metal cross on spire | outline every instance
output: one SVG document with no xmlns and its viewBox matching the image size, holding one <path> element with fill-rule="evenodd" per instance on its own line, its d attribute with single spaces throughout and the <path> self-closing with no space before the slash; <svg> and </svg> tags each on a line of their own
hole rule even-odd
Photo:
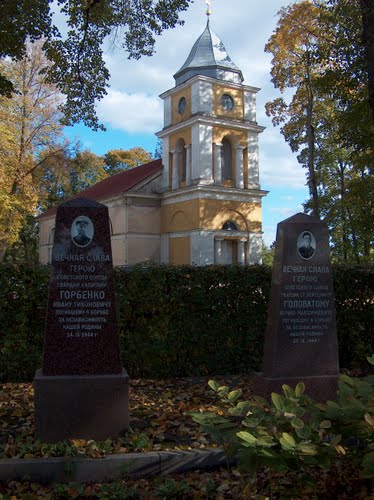
<svg viewBox="0 0 374 500">
<path fill-rule="evenodd" d="M 206 6 L 207 4 L 206 14 L 208 17 L 208 19 L 211 13 L 210 4 L 210 0 L 205 0 Z"/>
</svg>

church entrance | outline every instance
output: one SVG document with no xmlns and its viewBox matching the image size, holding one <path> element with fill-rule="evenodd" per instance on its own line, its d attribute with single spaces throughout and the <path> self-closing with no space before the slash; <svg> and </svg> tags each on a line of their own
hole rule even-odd
<svg viewBox="0 0 374 500">
<path fill-rule="evenodd" d="M 222 247 L 221 254 L 222 264 L 236 264 L 237 262 L 237 248 L 236 241 L 234 240 L 223 240 L 222 243 Z"/>
</svg>

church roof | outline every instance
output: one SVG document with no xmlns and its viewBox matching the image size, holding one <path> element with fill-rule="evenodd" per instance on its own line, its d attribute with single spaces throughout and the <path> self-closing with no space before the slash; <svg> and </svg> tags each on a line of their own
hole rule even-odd
<svg viewBox="0 0 374 500">
<path fill-rule="evenodd" d="M 194 44 L 188 57 L 184 64 L 174 76 L 177 85 L 179 85 L 196 75 L 203 75 L 235 83 L 241 83 L 244 79 L 241 71 L 230 58 L 226 50 L 224 45 L 217 35 L 211 30 L 208 19 L 206 28 Z"/>
<path fill-rule="evenodd" d="M 85 198 L 96 201 L 100 201 L 120 194 L 128 191 L 138 184 L 162 169 L 162 159 L 158 159 L 153 161 L 119 173 L 109 177 L 91 186 L 68 199 L 68 200 L 72 200 L 76 198 Z M 49 209 L 39 217 L 42 218 L 47 217 L 55 214 L 57 206 Z"/>
</svg>

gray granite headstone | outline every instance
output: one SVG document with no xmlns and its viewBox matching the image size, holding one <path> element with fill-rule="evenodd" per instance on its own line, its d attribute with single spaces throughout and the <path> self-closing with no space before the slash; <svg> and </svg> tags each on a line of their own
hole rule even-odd
<svg viewBox="0 0 374 500">
<path fill-rule="evenodd" d="M 75 199 L 61 204 L 57 209 L 54 244 L 52 254 L 52 271 L 49 288 L 48 306 L 42 369 L 37 370 L 34 381 L 35 399 L 36 434 L 45 441 L 56 441 L 67 438 L 80 438 L 103 439 L 117 435 L 128 427 L 128 376 L 121 364 L 118 327 L 115 302 L 108 207 L 87 199 Z"/>
<path fill-rule="evenodd" d="M 278 224 L 271 288 L 263 361 L 263 380 L 267 394 L 280 391 L 282 384 L 296 385 L 298 381 L 304 381 L 309 394 L 319 400 L 334 399 L 336 394 L 339 369 L 334 297 L 329 247 L 329 237 L 327 225 L 313 217 L 300 213 Z"/>
</svg>

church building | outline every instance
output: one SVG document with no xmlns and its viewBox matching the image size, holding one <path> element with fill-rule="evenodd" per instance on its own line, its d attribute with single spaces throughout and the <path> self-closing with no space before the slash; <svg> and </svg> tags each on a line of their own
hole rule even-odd
<svg viewBox="0 0 374 500">
<path fill-rule="evenodd" d="M 259 187 L 259 169 L 258 136 L 264 129 L 256 123 L 256 95 L 258 88 L 243 84 L 243 74 L 230 58 L 222 42 L 209 26 L 209 17 L 207 26 L 193 46 L 187 59 L 174 76 L 175 86 L 161 94 L 164 105 L 164 128 L 156 134 L 162 141 L 162 158 L 115 175 L 94 185 L 75 196 L 92 199 L 108 206 L 109 210 L 114 265 L 131 265 L 144 261 L 171 265 L 189 264 L 199 266 L 213 264 L 253 264 L 261 261 L 262 238 L 261 199 L 268 193 Z M 43 264 L 51 261 L 56 209 L 50 209 L 40 217 L 40 259 Z"/>
</svg>

